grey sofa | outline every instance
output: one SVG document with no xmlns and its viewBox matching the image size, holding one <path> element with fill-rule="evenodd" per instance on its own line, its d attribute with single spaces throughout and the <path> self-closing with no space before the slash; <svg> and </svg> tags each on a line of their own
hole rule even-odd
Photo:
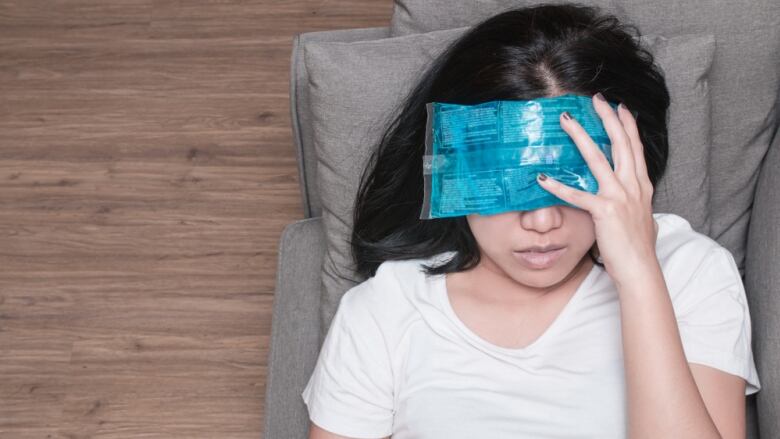
<svg viewBox="0 0 780 439">
<path fill-rule="evenodd" d="M 747 398 L 748 439 L 780 438 L 780 328 L 780 201 L 780 137 L 778 127 L 780 52 L 774 52 L 774 68 L 768 81 L 762 84 L 768 110 L 759 128 L 753 127 L 749 133 L 733 133 L 728 130 L 738 131 L 741 121 L 733 118 L 733 112 L 721 111 L 729 103 L 724 100 L 714 106 L 713 115 L 714 145 L 736 157 L 735 149 L 742 148 L 754 162 L 752 167 L 736 163 L 733 171 L 713 163 L 712 185 L 730 185 L 750 195 L 748 206 L 731 205 L 724 198 L 712 214 L 715 219 L 712 237 L 731 250 L 740 264 L 750 307 L 753 326 L 753 350 L 762 385 L 762 391 Z M 323 210 L 317 187 L 317 159 L 312 140 L 311 120 L 307 110 L 306 70 L 303 60 L 303 47 L 310 41 L 360 41 L 391 37 L 391 27 L 314 32 L 297 35 L 293 41 L 291 61 L 290 105 L 305 218 L 288 225 L 281 234 L 266 389 L 264 437 L 268 439 L 302 439 L 308 437 L 309 421 L 307 410 L 300 395 L 313 369 L 323 339 L 320 307 L 322 292 L 322 268 L 327 242 L 322 216 Z M 710 2 L 721 9 L 708 10 L 701 2 L 674 8 L 678 20 L 689 19 L 694 8 L 701 8 L 701 23 L 710 20 L 721 45 L 732 52 L 718 55 L 724 61 L 737 50 L 747 15 L 765 13 L 776 14 L 778 9 L 771 0 L 743 6 L 765 8 L 728 22 L 736 9 L 719 0 Z M 418 24 L 419 32 L 469 23 L 480 8 L 459 7 L 449 15 L 450 22 L 431 23 L 400 14 L 413 14 L 414 10 L 399 0 L 394 13 L 393 25 L 408 32 Z M 753 87 L 736 74 L 731 78 L 728 71 L 721 71 L 720 84 L 733 83 L 735 87 Z M 762 34 L 772 40 L 754 44 L 765 44 L 768 51 L 780 46 L 780 32 L 768 30 Z M 639 2 L 625 0 L 609 3 L 630 12 Z M 683 32 L 683 28 L 678 23 L 658 31 Z M 502 1 L 482 0 L 496 9 Z M 734 25 L 733 31 L 725 38 L 722 33 Z M 653 8 L 646 8 L 641 14 L 655 13 Z M 780 22 L 780 16 L 763 21 Z M 735 179 L 733 172 L 745 174 Z M 431 0 L 432 5 L 445 0 Z"/>
</svg>

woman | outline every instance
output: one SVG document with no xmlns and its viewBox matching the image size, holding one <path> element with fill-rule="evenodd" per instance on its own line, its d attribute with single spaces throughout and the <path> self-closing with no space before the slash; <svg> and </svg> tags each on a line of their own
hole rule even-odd
<svg viewBox="0 0 780 439">
<path fill-rule="evenodd" d="M 663 76 L 650 53 L 638 45 L 637 29 L 591 7 L 562 3 L 506 11 L 477 25 L 455 42 L 430 66 L 385 132 L 364 173 L 356 201 L 352 247 L 358 273 L 370 279 L 345 293 L 303 396 L 312 419 L 310 438 L 371 437 L 422 438 L 511 437 L 661 437 L 744 438 L 745 379 L 732 373 L 687 362 L 681 339 L 667 285 L 693 280 L 675 296 L 691 301 L 704 292 L 720 290 L 726 281 L 742 302 L 745 294 L 735 277 L 695 276 L 693 272 L 733 274 L 733 258 L 677 216 L 651 213 L 652 191 L 663 174 L 668 157 L 667 116 L 670 98 Z M 423 193 L 422 160 L 428 102 L 473 104 L 495 100 L 524 100 L 569 94 L 590 96 L 611 140 L 615 171 L 576 120 L 561 114 L 560 125 L 571 136 L 600 185 L 598 195 L 580 191 L 540 175 L 539 185 L 575 207 L 557 205 L 529 211 L 424 220 L 419 220 Z M 668 260 L 703 261 L 687 270 L 664 273 L 657 257 L 683 241 L 691 242 Z M 749 347 L 749 316 L 739 316 L 729 333 Z M 743 304 L 720 300 L 716 312 L 732 312 Z M 746 375 L 757 383 L 751 358 L 741 358 Z M 714 352 L 708 364 L 726 364 Z M 615 113 L 605 99 L 623 103 Z"/>
</svg>

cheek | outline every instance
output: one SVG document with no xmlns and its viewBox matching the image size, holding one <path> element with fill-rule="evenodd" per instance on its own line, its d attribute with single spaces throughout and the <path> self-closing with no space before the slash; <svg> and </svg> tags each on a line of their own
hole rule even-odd
<svg viewBox="0 0 780 439">
<path fill-rule="evenodd" d="M 572 236 L 576 242 L 576 246 L 580 249 L 582 253 L 587 253 L 594 246 L 596 242 L 595 235 L 595 231 L 592 225 L 585 224 L 580 228 L 580 232 Z"/>
<path fill-rule="evenodd" d="M 577 233 L 572 233 L 571 236 L 581 242 L 587 242 L 595 239 L 595 225 L 589 213 L 578 210 L 570 213 L 567 219 L 568 226 Z"/>
<path fill-rule="evenodd" d="M 591 243 L 595 242 L 595 226 L 592 221 L 582 225 L 579 230 L 582 230 L 581 235 L 587 243 Z"/>
<path fill-rule="evenodd" d="M 512 229 L 511 224 L 494 221 L 484 220 L 482 221 L 474 221 L 470 228 L 480 248 L 491 254 L 495 255 L 499 253 L 503 253 L 507 250 L 512 248 L 512 244 L 511 239 L 506 239 L 518 231 Z"/>
</svg>

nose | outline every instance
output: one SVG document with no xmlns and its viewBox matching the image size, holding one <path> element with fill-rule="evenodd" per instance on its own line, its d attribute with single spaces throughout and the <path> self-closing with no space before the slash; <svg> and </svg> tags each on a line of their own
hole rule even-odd
<svg viewBox="0 0 780 439">
<path fill-rule="evenodd" d="M 562 225 L 563 217 L 562 206 L 558 205 L 555 205 L 537 209 L 525 211 L 519 211 L 520 221 L 524 229 L 531 230 L 541 233 L 545 233 Z"/>
</svg>

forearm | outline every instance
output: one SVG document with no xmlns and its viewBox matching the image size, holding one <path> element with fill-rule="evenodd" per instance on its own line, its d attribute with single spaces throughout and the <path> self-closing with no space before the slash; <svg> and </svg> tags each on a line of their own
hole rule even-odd
<svg viewBox="0 0 780 439">
<path fill-rule="evenodd" d="M 621 283 L 616 281 L 620 298 L 624 359 L 628 404 L 629 439 L 656 438 L 710 438 L 717 439 L 721 437 L 707 410 L 686 360 L 671 300 L 660 266 L 655 258 L 650 258 L 650 263 L 636 265 L 644 268 L 633 273 L 629 280 Z"/>
</svg>

